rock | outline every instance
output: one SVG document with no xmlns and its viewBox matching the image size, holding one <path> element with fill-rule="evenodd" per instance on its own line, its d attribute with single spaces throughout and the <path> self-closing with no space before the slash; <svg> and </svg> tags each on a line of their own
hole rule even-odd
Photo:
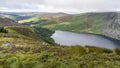
<svg viewBox="0 0 120 68">
<path fill-rule="evenodd" d="M 8 47 L 16 48 L 15 47 L 17 46 L 15 44 L 11 43 L 4 43 L 3 46 Z"/>
<path fill-rule="evenodd" d="M 49 45 L 45 42 L 41 43 L 44 45 Z"/>
<path fill-rule="evenodd" d="M 111 20 L 110 23 L 105 26 L 102 30 L 103 34 L 110 37 L 120 40 L 120 13 L 117 13 L 113 15 Z"/>
</svg>

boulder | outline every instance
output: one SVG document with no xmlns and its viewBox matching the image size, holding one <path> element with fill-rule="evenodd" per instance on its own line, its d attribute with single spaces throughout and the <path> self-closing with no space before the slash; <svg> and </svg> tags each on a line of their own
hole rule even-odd
<svg viewBox="0 0 120 68">
<path fill-rule="evenodd" d="M 15 47 L 17 46 L 15 44 L 11 43 L 4 43 L 3 46 L 8 47 L 16 48 Z"/>
</svg>

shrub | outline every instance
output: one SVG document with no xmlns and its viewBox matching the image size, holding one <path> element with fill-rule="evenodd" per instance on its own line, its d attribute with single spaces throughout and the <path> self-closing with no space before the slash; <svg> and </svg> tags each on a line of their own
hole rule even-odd
<svg viewBox="0 0 120 68">
<path fill-rule="evenodd" d="M 8 32 L 4 27 L 0 27 L 0 33 L 8 33 Z"/>
<path fill-rule="evenodd" d="M 120 49 L 118 48 L 116 48 L 115 51 L 116 54 L 119 55 L 120 55 Z"/>
</svg>

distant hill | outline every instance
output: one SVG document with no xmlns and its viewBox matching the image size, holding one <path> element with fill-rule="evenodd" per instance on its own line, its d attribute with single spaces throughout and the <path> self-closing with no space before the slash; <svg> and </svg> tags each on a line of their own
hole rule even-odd
<svg viewBox="0 0 120 68">
<path fill-rule="evenodd" d="M 42 13 L 44 14 L 40 14 L 36 15 L 36 13 L 32 18 L 21 20 L 17 21 L 20 23 L 29 23 L 27 22 L 31 23 L 33 20 L 33 23 L 40 21 L 41 20 L 48 20 L 55 19 L 67 16 L 69 16 L 69 14 L 61 13 Z M 35 21 L 36 22 L 34 22 L 34 21 Z"/>
<path fill-rule="evenodd" d="M 0 15 L 5 16 L 3 17 L 9 18 L 15 21 L 17 21 L 31 18 L 37 16 L 49 16 L 49 18 L 55 15 L 57 16 L 61 16 L 65 14 L 63 13 L 55 13 L 41 12 L 0 12 Z"/>
<path fill-rule="evenodd" d="M 0 13 L 1 16 L 2 14 L 2 17 L 8 18 L 13 20 L 17 22 L 17 21 L 25 19 L 28 19 L 32 17 L 33 16 L 21 13 Z"/>
<path fill-rule="evenodd" d="M 22 26 L 13 20 L 8 18 L 6 18 L 2 16 L 0 16 L 0 26 Z"/>
<path fill-rule="evenodd" d="M 47 15 L 47 13 L 42 15 L 38 15 L 31 18 L 30 19 L 20 20 L 19 23 L 21 23 L 25 25 L 34 26 L 40 26 L 44 28 L 47 28 L 53 30 L 65 30 L 77 32 L 84 32 L 91 33 L 102 34 L 115 38 L 119 39 L 118 38 L 120 37 L 120 33 L 119 31 L 120 27 L 119 25 L 119 21 L 116 21 L 120 19 L 119 17 L 119 13 L 117 12 L 109 12 L 99 13 L 95 12 L 97 13 L 87 13 L 77 14 L 73 14 L 69 15 L 71 14 L 59 13 L 50 13 L 52 14 L 48 13 Z M 116 31 L 113 30 L 118 30 Z M 116 33 L 117 31 L 117 35 Z"/>
</svg>

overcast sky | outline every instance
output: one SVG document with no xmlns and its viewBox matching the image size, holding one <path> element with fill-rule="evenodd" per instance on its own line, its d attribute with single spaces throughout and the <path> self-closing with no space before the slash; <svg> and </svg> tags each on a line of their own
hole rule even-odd
<svg viewBox="0 0 120 68">
<path fill-rule="evenodd" d="M 72 13 L 91 12 L 95 11 L 93 12 L 97 11 L 96 12 L 113 11 L 120 11 L 120 0 L 0 0 L 0 11 L 9 12 L 59 12 Z"/>
</svg>

